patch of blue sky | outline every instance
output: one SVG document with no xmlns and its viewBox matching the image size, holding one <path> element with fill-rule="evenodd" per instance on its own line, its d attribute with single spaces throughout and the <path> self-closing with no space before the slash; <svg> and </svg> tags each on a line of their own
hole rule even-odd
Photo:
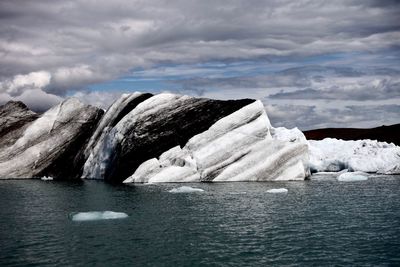
<svg viewBox="0 0 400 267">
<path fill-rule="evenodd" d="M 121 91 L 144 91 L 156 93 L 162 91 L 174 91 L 182 89 L 179 81 L 189 80 L 195 78 L 202 78 L 213 79 L 243 77 L 272 76 L 287 69 L 299 67 L 310 66 L 349 67 L 360 70 L 372 69 L 381 66 L 388 66 L 388 62 L 392 62 L 394 66 L 398 65 L 397 61 L 400 57 L 399 52 L 393 51 L 380 51 L 380 53 L 352 52 L 332 53 L 306 57 L 293 57 L 295 56 L 262 58 L 251 60 L 225 61 L 213 61 L 191 64 L 173 64 L 169 63 L 156 65 L 150 68 L 139 68 L 133 69 L 126 75 L 114 80 L 104 83 L 96 84 L 89 86 L 89 90 L 106 91 L 118 90 Z"/>
</svg>

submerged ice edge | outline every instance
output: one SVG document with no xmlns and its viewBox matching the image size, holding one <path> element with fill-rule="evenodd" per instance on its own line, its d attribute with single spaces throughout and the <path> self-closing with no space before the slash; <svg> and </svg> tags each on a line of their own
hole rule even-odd
<svg viewBox="0 0 400 267">
<path fill-rule="evenodd" d="M 122 212 L 106 211 L 90 211 L 88 212 L 83 212 L 71 213 L 70 217 L 72 221 L 89 221 L 104 220 L 117 219 L 121 219 L 129 217 L 127 213 Z"/>
<path fill-rule="evenodd" d="M 337 179 L 338 181 L 342 182 L 346 182 L 363 181 L 368 180 L 368 177 L 366 173 L 360 172 L 346 172 L 348 173 L 343 173 L 338 176 Z"/>
<path fill-rule="evenodd" d="M 275 189 L 271 189 L 267 190 L 267 193 L 287 193 L 288 191 L 288 189 L 284 188 L 273 188 Z"/>
<path fill-rule="evenodd" d="M 204 190 L 200 188 L 195 188 L 188 186 L 180 186 L 182 187 L 174 188 L 172 189 L 167 192 L 174 193 L 187 193 L 200 192 L 204 192 Z"/>
</svg>

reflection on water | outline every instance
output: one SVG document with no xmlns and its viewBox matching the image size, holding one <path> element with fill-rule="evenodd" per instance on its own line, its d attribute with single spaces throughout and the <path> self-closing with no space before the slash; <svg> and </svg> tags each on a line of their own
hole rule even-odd
<svg viewBox="0 0 400 267">
<path fill-rule="evenodd" d="M 177 184 L 134 186 L 130 185 L 112 186 L 96 181 L 80 183 L 29 181 L 0 181 L 0 266 L 47 265 L 101 266 L 120 265 L 223 265 L 341 265 L 394 265 L 400 262 L 400 176 L 374 176 L 366 181 L 350 183 L 340 183 L 332 176 L 326 175 L 310 181 L 298 182 L 189 184 L 205 191 L 173 195 L 169 190 L 183 185 Z M 119 220 L 72 221 L 68 215 L 75 212 L 108 211 L 125 212 L 129 217 Z M 266 191 L 273 188 L 286 188 L 289 192 L 282 194 L 270 194 Z"/>
</svg>

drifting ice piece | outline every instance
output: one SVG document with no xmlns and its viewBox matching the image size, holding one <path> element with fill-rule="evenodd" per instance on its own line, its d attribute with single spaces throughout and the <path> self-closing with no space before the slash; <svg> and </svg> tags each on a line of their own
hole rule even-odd
<svg viewBox="0 0 400 267">
<path fill-rule="evenodd" d="M 338 176 L 337 179 L 338 181 L 347 182 L 360 181 L 364 181 L 368 179 L 368 178 L 365 173 L 361 172 L 346 172 L 348 173 L 343 173 Z"/>
</svg>

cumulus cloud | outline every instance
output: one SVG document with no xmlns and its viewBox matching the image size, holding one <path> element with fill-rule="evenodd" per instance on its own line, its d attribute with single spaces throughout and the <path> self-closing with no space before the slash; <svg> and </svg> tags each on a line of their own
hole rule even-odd
<svg viewBox="0 0 400 267">
<path fill-rule="evenodd" d="M 0 106 L 11 100 L 24 102 L 30 109 L 36 112 L 40 113 L 45 111 L 51 107 L 57 104 L 63 100 L 63 98 L 59 96 L 47 93 L 40 89 L 28 89 L 24 91 L 20 95 L 13 97 L 5 93 L 0 93 Z"/>
<path fill-rule="evenodd" d="M 3 77 L 32 72 L 42 68 L 55 74 L 59 68 L 59 75 L 77 74 L 85 76 L 82 83 L 102 81 L 102 77 L 116 77 L 127 72 L 134 67 L 145 67 L 164 62 L 182 63 L 215 60 L 250 59 L 275 56 L 300 56 L 349 51 L 373 51 L 397 45 L 400 36 L 398 19 L 399 7 L 392 2 L 377 5 L 375 1 L 336 1 L 332 2 L 308 1 L 258 1 L 254 2 L 238 1 L 230 3 L 215 1 L 106 1 L 86 1 L 82 0 L 68 1 L 16 1 L 5 0 L 0 3 L 0 26 L 2 65 L 0 72 Z M 61 78 L 56 87 L 68 84 L 71 80 Z"/>
<path fill-rule="evenodd" d="M 51 75 L 45 71 L 40 71 L 38 72 L 32 72 L 28 74 L 24 75 L 15 75 L 12 79 L 6 80 L 0 83 L 0 91 L 8 94 L 11 96 L 21 95 L 25 91 L 23 90 L 41 89 L 47 86 L 50 82 Z"/>
</svg>

